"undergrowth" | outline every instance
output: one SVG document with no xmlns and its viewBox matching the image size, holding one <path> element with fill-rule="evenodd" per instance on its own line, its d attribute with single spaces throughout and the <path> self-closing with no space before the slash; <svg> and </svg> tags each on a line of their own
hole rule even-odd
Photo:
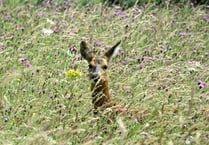
<svg viewBox="0 0 209 145">
<path fill-rule="evenodd" d="M 122 11 L 118 8 L 105 8 L 100 4 L 89 7 L 78 7 L 76 3 L 63 2 L 51 3 L 46 3 L 42 6 L 35 6 L 31 4 L 17 5 L 7 4 L 2 1 L 0 5 L 0 27 L 0 103 L 0 144 L 81 144 L 166 144 L 170 145 L 179 144 L 209 144 L 209 138 L 209 90 L 209 17 L 207 7 L 199 6 L 193 8 L 186 5 L 184 9 L 177 6 L 163 8 L 151 5 L 132 8 Z M 97 51 L 102 52 L 113 45 L 118 41 L 122 40 L 119 53 L 112 61 L 110 68 L 110 85 L 112 98 L 117 104 L 126 107 L 113 123 L 108 123 L 108 112 L 102 112 L 94 116 L 92 112 L 90 85 L 87 74 L 87 62 L 81 59 L 79 48 L 80 40 L 84 40 Z"/>
</svg>

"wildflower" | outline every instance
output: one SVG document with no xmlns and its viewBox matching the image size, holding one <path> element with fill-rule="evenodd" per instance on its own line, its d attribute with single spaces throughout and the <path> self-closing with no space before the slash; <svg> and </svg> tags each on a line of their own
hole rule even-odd
<svg viewBox="0 0 209 145">
<path fill-rule="evenodd" d="M 141 65 L 137 67 L 140 69 L 143 69 L 144 67 L 145 66 Z"/>
<path fill-rule="evenodd" d="M 131 94 L 129 93 L 133 93 L 132 92 L 130 88 L 127 88 L 126 91 L 126 93 Z"/>
<path fill-rule="evenodd" d="M 1 0 L 0 2 L 3 3 L 7 2 L 5 1 L 7 0 Z"/>
<path fill-rule="evenodd" d="M 124 51 L 121 49 L 119 49 L 117 55 L 119 56 L 124 54 Z"/>
<path fill-rule="evenodd" d="M 32 6 L 30 5 L 32 4 L 28 3 L 25 5 L 29 8 Z"/>
<path fill-rule="evenodd" d="M 67 70 L 69 71 L 65 72 L 65 75 L 73 78 L 78 78 L 76 77 L 82 76 L 82 72 L 79 70 Z"/>
<path fill-rule="evenodd" d="M 51 8 L 51 5 L 49 1 L 46 3 L 46 8 Z"/>
<path fill-rule="evenodd" d="M 209 56 L 209 52 L 205 52 L 205 56 Z"/>
<path fill-rule="evenodd" d="M 5 49 L 6 47 L 6 45 L 2 43 L 1 46 L 2 49 Z"/>
<path fill-rule="evenodd" d="M 24 51 L 24 48 L 19 48 L 20 51 Z"/>
<path fill-rule="evenodd" d="M 15 79 L 19 82 L 22 80 L 19 78 Z"/>
<path fill-rule="evenodd" d="M 127 65 L 127 61 L 126 60 L 122 60 L 121 62 L 123 65 Z"/>
<path fill-rule="evenodd" d="M 19 31 L 24 31 L 25 28 L 23 27 L 16 27 L 16 30 L 18 31 L 21 30 Z"/>
<path fill-rule="evenodd" d="M 162 89 L 167 90 L 168 89 L 168 85 L 166 84 L 165 83 L 162 87 Z"/>
<path fill-rule="evenodd" d="M 122 113 L 126 111 L 126 108 L 122 107 L 120 109 L 119 107 L 119 112 L 121 112 Z"/>
<path fill-rule="evenodd" d="M 95 136 L 94 135 L 90 135 L 89 137 L 91 140 L 95 139 Z"/>
<path fill-rule="evenodd" d="M 53 32 L 56 33 L 58 33 L 60 31 L 56 26 L 54 29 L 53 27 Z"/>
<path fill-rule="evenodd" d="M 206 84 L 202 81 L 200 80 L 198 80 L 198 85 L 200 89 L 205 87 Z"/>
<path fill-rule="evenodd" d="M 26 63 L 27 59 L 26 58 L 22 58 L 20 60 L 22 63 Z"/>
<path fill-rule="evenodd" d="M 102 45 L 101 42 L 96 42 L 95 45 L 96 46 L 100 47 Z"/>
<path fill-rule="evenodd" d="M 179 35 L 181 38 L 184 38 L 188 35 L 186 33 L 182 32 L 180 32 Z"/>
<path fill-rule="evenodd" d="M 74 46 L 72 49 L 73 52 L 77 52 L 78 49 Z"/>
<path fill-rule="evenodd" d="M 203 16 L 203 20 L 208 23 L 209 23 L 209 17 L 205 16 L 204 18 Z"/>
<path fill-rule="evenodd" d="M 12 16 L 8 15 L 4 18 L 8 21 L 12 18 L 10 17 Z"/>
<path fill-rule="evenodd" d="M 33 65 L 30 63 L 26 63 L 26 67 L 31 67 Z"/>
</svg>

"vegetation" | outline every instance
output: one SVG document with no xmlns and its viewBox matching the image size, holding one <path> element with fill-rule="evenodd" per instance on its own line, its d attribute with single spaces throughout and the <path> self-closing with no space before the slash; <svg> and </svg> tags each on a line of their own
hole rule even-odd
<svg viewBox="0 0 209 145">
<path fill-rule="evenodd" d="M 113 144 L 117 145 L 124 144 L 209 144 L 209 138 L 209 97 L 209 22 L 208 7 L 204 6 L 191 7 L 187 5 L 182 9 L 177 6 L 160 7 L 149 4 L 138 7 L 134 7 L 123 11 L 119 8 L 103 7 L 101 3 L 96 3 L 92 6 L 78 7 L 76 2 L 47 2 L 37 6 L 32 3 L 18 3 L 14 1 L 6 1 L 0 0 L 0 27 L 0 113 L 0 144 L 51 144 Z M 110 109 L 94 115 L 92 110 L 90 84 L 87 74 L 87 62 L 81 59 L 79 48 L 80 40 L 85 40 L 95 51 L 102 52 L 122 39 L 119 53 L 112 62 L 110 68 L 110 84 L 112 97 L 118 105 L 124 106 L 116 120 L 108 122 Z"/>
</svg>

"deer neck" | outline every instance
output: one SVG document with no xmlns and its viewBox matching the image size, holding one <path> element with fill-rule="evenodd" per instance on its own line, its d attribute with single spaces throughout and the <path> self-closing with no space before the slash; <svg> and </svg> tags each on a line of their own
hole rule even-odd
<svg viewBox="0 0 209 145">
<path fill-rule="evenodd" d="M 95 84 L 91 84 L 91 88 L 93 100 L 92 103 L 93 103 L 95 108 L 100 107 L 106 104 L 108 104 L 112 101 L 111 100 L 109 92 L 109 85 L 108 80 L 104 81 L 101 81 Z"/>
</svg>

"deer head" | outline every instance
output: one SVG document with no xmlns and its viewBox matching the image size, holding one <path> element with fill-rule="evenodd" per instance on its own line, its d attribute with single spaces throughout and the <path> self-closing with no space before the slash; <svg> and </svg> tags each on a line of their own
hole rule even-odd
<svg viewBox="0 0 209 145">
<path fill-rule="evenodd" d="M 86 42 L 82 41 L 80 45 L 81 56 L 88 61 L 89 65 L 89 77 L 93 84 L 94 83 L 98 83 L 100 81 L 106 81 L 108 74 L 107 70 L 108 70 L 109 63 L 112 57 L 116 55 L 118 50 L 117 47 L 120 43 L 120 41 L 106 52 L 103 56 L 95 56 L 95 54 L 91 52 L 89 48 L 87 46 Z"/>
</svg>

